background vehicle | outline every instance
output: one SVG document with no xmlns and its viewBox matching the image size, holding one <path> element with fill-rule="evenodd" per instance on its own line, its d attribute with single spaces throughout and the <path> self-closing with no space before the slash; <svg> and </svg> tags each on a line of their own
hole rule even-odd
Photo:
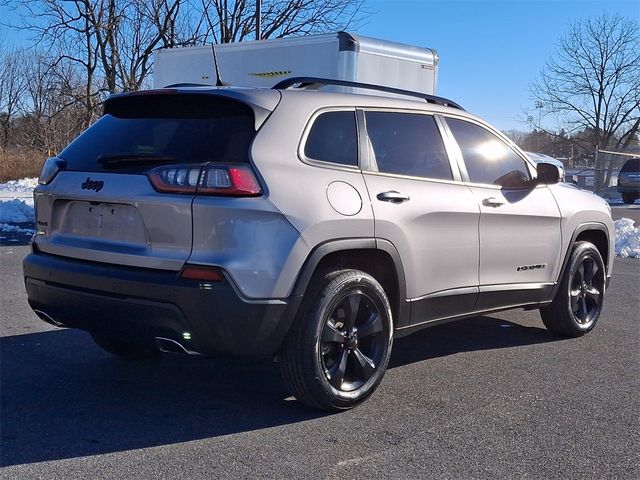
<svg viewBox="0 0 640 480">
<path fill-rule="evenodd" d="M 633 204 L 640 196 L 640 158 L 632 158 L 625 162 L 618 175 L 617 189 L 621 193 L 624 203 L 629 204 Z"/>
<path fill-rule="evenodd" d="M 107 100 L 103 117 L 44 166 L 35 195 L 37 229 L 32 252 L 23 262 L 29 304 L 42 319 L 54 325 L 86 329 L 104 350 L 125 357 L 149 357 L 159 350 L 193 354 L 278 355 L 286 387 L 303 403 L 326 410 L 348 409 L 367 399 L 382 381 L 394 339 L 442 322 L 509 308 L 539 308 L 545 326 L 561 336 L 580 336 L 590 331 L 598 320 L 613 261 L 613 225 L 608 207 L 600 198 L 559 182 L 560 169 L 546 162 L 535 165 L 506 137 L 450 100 L 419 93 L 329 79 L 291 78 L 269 89 L 185 86 L 115 95 Z M 295 86 L 327 86 L 368 89 L 390 96 L 309 91 Z"/>
</svg>

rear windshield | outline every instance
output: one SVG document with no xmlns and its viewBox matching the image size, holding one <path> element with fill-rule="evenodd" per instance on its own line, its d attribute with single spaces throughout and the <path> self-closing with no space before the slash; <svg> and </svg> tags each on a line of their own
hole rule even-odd
<svg viewBox="0 0 640 480">
<path fill-rule="evenodd" d="M 621 170 L 621 172 L 627 173 L 628 172 L 639 172 L 640 170 L 640 158 L 635 158 L 627 161 L 623 166 Z"/>
<path fill-rule="evenodd" d="M 163 163 L 248 162 L 249 146 L 255 135 L 254 114 L 250 107 L 236 100 L 210 95 L 190 95 L 186 94 L 156 95 L 149 94 L 112 99 L 107 102 L 104 115 L 60 153 L 59 157 L 67 161 L 67 170 L 84 171 L 144 171 Z"/>
</svg>

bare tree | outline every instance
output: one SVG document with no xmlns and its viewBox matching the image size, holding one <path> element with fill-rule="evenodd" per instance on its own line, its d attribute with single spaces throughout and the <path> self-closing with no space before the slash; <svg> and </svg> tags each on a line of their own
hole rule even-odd
<svg viewBox="0 0 640 480">
<path fill-rule="evenodd" d="M 13 125 L 16 116 L 20 110 L 22 101 L 22 96 L 26 86 L 23 71 L 25 64 L 24 58 L 20 50 L 4 48 L 0 45 L 0 148 L 6 148 L 12 135 Z"/>
<path fill-rule="evenodd" d="M 23 5 L 28 13 L 23 20 L 24 26 L 33 32 L 37 46 L 50 54 L 58 52 L 58 61 L 72 62 L 81 70 L 86 81 L 82 99 L 89 119 L 93 116 L 95 108 L 106 93 L 139 89 L 149 74 L 153 49 L 175 45 L 179 40 L 178 21 L 181 7 L 187 0 L 15 0 Z"/>
<path fill-rule="evenodd" d="M 0 47 L 0 147 L 10 146 L 33 151 L 37 154 L 58 152 L 70 140 L 99 116 L 102 102 L 110 92 L 139 90 L 147 84 L 152 65 L 154 49 L 203 43 L 240 41 L 254 37 L 256 29 L 256 0 L 0 0 L 0 4 L 19 6 L 24 14 L 22 27 L 32 32 L 33 42 L 29 49 L 29 56 Z M 262 0 L 261 38 L 280 37 L 339 30 L 355 25 L 367 15 L 361 8 L 366 0 Z"/>
<path fill-rule="evenodd" d="M 612 148 L 618 150 L 626 148 L 637 135 L 640 124 L 640 36 L 638 22 L 621 17 L 604 14 L 598 17 L 572 23 L 567 34 L 562 38 L 555 55 L 548 60 L 538 80 L 533 83 L 530 90 L 536 102 L 536 108 L 548 115 L 553 115 L 560 125 L 564 126 L 578 145 L 593 150 Z M 596 162 L 596 190 L 610 182 L 613 164 L 607 165 L 605 177 L 601 160 Z M 529 118 L 538 130 L 544 130 L 535 114 L 530 114 Z"/>
<path fill-rule="evenodd" d="M 59 151 L 86 126 L 85 109 L 81 100 L 84 87 L 82 77 L 71 62 L 60 62 L 55 58 L 37 52 L 31 54 L 30 61 L 24 70 L 26 85 L 23 97 L 23 110 L 16 126 L 17 135 L 16 144 L 28 147 L 52 154 Z"/>
<path fill-rule="evenodd" d="M 262 0 L 262 9 L 260 35 L 262 39 L 302 35 L 335 31 L 354 27 L 368 15 L 364 8 L 365 0 Z M 238 42 L 254 38 L 256 26 L 256 0 L 199 0 L 202 16 L 201 25 L 205 30 L 200 36 L 200 41 L 212 41 L 216 43 Z"/>
<path fill-rule="evenodd" d="M 34 33 L 35 48 L 54 58 L 53 67 L 56 71 L 63 70 L 70 65 L 84 80 L 82 89 L 73 88 L 77 95 L 73 102 L 84 105 L 84 127 L 95 119 L 101 103 L 109 92 L 138 90 L 146 84 L 151 70 L 154 50 L 158 48 L 200 43 L 242 41 L 255 32 L 256 25 L 255 16 L 256 0 L 7 0 L 22 5 L 28 14 L 23 18 L 23 27 Z M 288 36 L 341 29 L 358 22 L 363 16 L 362 7 L 365 0 L 262 0 L 261 30 L 263 38 Z"/>
</svg>

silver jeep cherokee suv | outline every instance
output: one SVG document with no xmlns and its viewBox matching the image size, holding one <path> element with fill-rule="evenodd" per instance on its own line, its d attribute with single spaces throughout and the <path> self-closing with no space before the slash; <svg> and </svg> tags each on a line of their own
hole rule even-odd
<svg viewBox="0 0 640 480">
<path fill-rule="evenodd" d="M 46 161 L 35 194 L 37 232 L 23 268 L 30 307 L 46 322 L 88 331 L 103 350 L 124 357 L 147 357 L 161 350 L 198 354 L 277 355 L 287 387 L 301 402 L 329 411 L 350 408 L 366 399 L 380 383 L 390 356 L 393 339 L 442 322 L 509 308 L 539 309 L 546 328 L 562 336 L 579 336 L 591 330 L 598 320 L 613 261 L 614 228 L 607 205 L 599 197 L 560 182 L 557 166 L 541 163 L 536 166 L 502 134 L 447 99 L 411 93 L 415 98 L 311 91 L 291 86 L 338 82 L 319 79 L 291 79 L 271 89 L 177 86 L 173 88 L 114 95 L 105 102 L 104 115 L 57 156 Z"/>
</svg>

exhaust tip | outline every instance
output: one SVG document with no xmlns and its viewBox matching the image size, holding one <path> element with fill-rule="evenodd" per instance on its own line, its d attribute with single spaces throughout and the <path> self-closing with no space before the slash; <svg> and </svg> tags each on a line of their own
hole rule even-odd
<svg viewBox="0 0 640 480">
<path fill-rule="evenodd" d="M 200 353 L 189 349 L 177 341 L 163 337 L 155 337 L 157 347 L 161 352 L 166 353 L 170 353 L 185 354 L 195 356 L 201 355 Z"/>
<path fill-rule="evenodd" d="M 45 312 L 41 310 L 37 309 L 34 309 L 34 311 L 39 318 L 45 322 L 56 327 L 64 328 L 67 326 L 62 323 L 56 320 L 51 316 Z"/>
</svg>

